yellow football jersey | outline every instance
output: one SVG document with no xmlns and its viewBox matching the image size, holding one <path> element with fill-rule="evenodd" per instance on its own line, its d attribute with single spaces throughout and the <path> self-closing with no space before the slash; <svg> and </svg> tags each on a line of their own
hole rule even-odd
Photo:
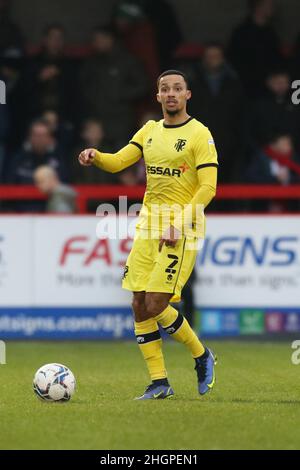
<svg viewBox="0 0 300 470">
<path fill-rule="evenodd" d="M 149 121 L 135 134 L 130 142 L 142 150 L 145 163 L 147 179 L 147 186 L 137 227 L 141 229 L 156 229 L 160 231 L 168 227 L 176 215 L 182 211 L 185 205 L 189 204 L 199 187 L 197 172 L 208 166 L 218 166 L 217 154 L 213 138 L 208 128 L 194 118 L 189 118 L 185 123 L 178 125 L 166 125 L 163 120 L 157 121 Z M 198 236 L 204 238 L 204 225 Z"/>
</svg>

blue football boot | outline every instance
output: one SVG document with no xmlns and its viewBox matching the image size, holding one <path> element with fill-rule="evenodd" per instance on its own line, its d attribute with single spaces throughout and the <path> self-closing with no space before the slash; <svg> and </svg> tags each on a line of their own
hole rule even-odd
<svg viewBox="0 0 300 470">
<path fill-rule="evenodd" d="M 139 400 L 158 399 L 164 399 L 173 397 L 174 393 L 174 392 L 170 385 L 161 385 L 153 383 L 149 385 L 142 396 L 135 398 L 135 400 Z"/>
<path fill-rule="evenodd" d="M 200 395 L 203 395 L 212 390 L 216 380 L 215 374 L 214 367 L 217 362 L 216 356 L 206 347 L 204 355 L 196 359 L 195 358 L 196 364 L 195 369 L 197 373 L 198 383 L 198 390 Z"/>
</svg>

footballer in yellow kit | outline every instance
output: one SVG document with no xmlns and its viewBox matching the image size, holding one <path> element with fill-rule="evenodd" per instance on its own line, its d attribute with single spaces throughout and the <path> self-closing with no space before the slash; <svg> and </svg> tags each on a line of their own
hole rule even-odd
<svg viewBox="0 0 300 470">
<path fill-rule="evenodd" d="M 210 131 L 201 123 L 187 114 L 187 103 L 191 96 L 187 78 L 181 71 L 169 70 L 159 76 L 157 99 L 162 107 L 163 119 L 159 121 L 149 121 L 133 136 L 128 145 L 115 154 L 108 154 L 96 149 L 85 149 L 79 156 L 80 163 L 85 166 L 94 165 L 105 171 L 118 172 L 144 158 L 147 177 L 147 185 L 132 248 L 125 267 L 122 287 L 133 292 L 133 306 L 136 339 L 148 367 L 151 383 L 138 400 L 171 398 L 175 393 L 170 385 L 165 367 L 159 325 L 176 340 L 184 344 L 190 351 L 194 359 L 197 376 L 198 391 L 202 396 L 213 388 L 215 381 L 215 355 L 203 345 L 186 320 L 169 302 L 180 302 L 181 292 L 193 269 L 198 251 L 198 242 L 205 237 L 204 209 L 214 197 L 216 191 L 218 162 L 216 149 Z"/>
<path fill-rule="evenodd" d="M 179 213 L 185 205 L 189 204 L 198 188 L 198 171 L 210 167 L 217 167 L 217 157 L 213 140 L 209 130 L 195 119 L 190 117 L 184 123 L 177 125 L 166 125 L 163 120 L 158 122 L 150 121 L 139 131 L 135 134 L 130 143 L 138 147 L 143 153 L 147 176 L 147 186 L 133 247 L 126 264 L 123 282 L 123 288 L 133 291 L 164 292 L 172 294 L 171 302 L 179 302 L 181 291 L 187 281 L 193 269 L 197 253 L 197 243 L 192 243 L 194 237 L 204 238 L 204 223 L 200 212 L 199 217 L 200 221 L 198 229 L 191 230 L 179 239 L 175 247 L 170 247 L 159 252 L 158 247 L 158 237 L 176 217 L 176 204 Z"/>
</svg>

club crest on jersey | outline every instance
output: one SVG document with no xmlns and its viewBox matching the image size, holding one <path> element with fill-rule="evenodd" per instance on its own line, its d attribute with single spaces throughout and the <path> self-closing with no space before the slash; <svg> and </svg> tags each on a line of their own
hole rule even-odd
<svg viewBox="0 0 300 470">
<path fill-rule="evenodd" d="M 186 139 L 178 139 L 174 146 L 177 152 L 183 151 L 184 147 L 185 148 L 187 141 Z"/>
<path fill-rule="evenodd" d="M 149 138 L 146 144 L 147 147 L 150 147 L 152 143 L 152 138 Z"/>
</svg>

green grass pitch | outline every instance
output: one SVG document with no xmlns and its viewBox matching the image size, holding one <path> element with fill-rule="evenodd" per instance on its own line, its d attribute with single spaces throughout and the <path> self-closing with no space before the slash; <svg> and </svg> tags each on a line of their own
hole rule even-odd
<svg viewBox="0 0 300 470">
<path fill-rule="evenodd" d="M 210 396 L 198 397 L 196 387 L 196 378 L 191 357 L 182 345 L 168 341 L 164 346 L 165 357 L 171 383 L 177 393 L 173 399 L 144 402 L 133 401 L 134 397 L 141 393 L 149 381 L 142 358 L 134 342 L 109 343 L 85 342 L 56 343 L 52 342 L 11 342 L 7 344 L 7 365 L 0 365 L 0 449 L 147 449 L 179 450 L 184 449 L 300 449 L 300 366 L 291 365 L 291 343 L 208 342 L 218 354 L 217 384 Z M 43 403 L 38 400 L 32 390 L 32 379 L 35 372 L 42 364 L 58 361 L 69 366 L 77 377 L 77 392 L 69 403 Z"/>
</svg>

